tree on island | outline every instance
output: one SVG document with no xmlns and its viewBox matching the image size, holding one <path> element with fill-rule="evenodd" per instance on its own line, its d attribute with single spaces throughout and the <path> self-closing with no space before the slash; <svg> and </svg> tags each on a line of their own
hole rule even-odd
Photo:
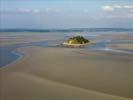
<svg viewBox="0 0 133 100">
<path fill-rule="evenodd" d="M 66 42 L 66 43 L 71 44 L 85 44 L 91 42 L 87 39 L 86 39 L 82 36 L 74 36 L 76 37 L 69 38 Z"/>
</svg>

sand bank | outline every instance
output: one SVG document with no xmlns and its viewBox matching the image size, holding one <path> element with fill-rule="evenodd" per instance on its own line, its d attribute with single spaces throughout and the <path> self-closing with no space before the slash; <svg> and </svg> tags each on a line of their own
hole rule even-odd
<svg viewBox="0 0 133 100">
<path fill-rule="evenodd" d="M 3 100 L 45 100 L 43 99 L 52 100 L 89 100 L 87 99 L 96 100 L 132 100 L 133 96 L 132 94 L 133 92 L 133 77 L 132 79 L 133 73 L 133 55 L 129 55 L 118 53 L 101 52 L 87 51 L 78 49 L 60 48 L 53 48 L 33 47 L 27 48 L 22 48 L 18 50 L 23 53 L 24 53 L 24 57 L 16 63 L 9 65 L 0 69 L 0 77 L 1 89 L 0 94 Z"/>
</svg>

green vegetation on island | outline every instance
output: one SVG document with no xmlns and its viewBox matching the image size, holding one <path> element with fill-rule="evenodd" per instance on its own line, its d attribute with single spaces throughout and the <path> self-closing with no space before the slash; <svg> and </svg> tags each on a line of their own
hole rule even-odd
<svg viewBox="0 0 133 100">
<path fill-rule="evenodd" d="M 69 38 L 66 42 L 66 43 L 71 44 L 85 44 L 91 42 L 87 39 L 86 39 L 82 36 L 74 36 L 76 37 Z"/>
<path fill-rule="evenodd" d="M 68 39 L 68 40 L 63 43 L 63 46 L 70 47 L 82 47 L 88 44 L 89 42 L 90 44 L 90 40 L 87 39 L 82 36 L 74 36 L 76 37 L 72 37 Z"/>
</svg>

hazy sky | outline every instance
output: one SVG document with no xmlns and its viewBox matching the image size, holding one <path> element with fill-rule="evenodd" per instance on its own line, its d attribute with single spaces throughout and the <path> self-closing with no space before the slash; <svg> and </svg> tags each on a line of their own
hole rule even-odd
<svg viewBox="0 0 133 100">
<path fill-rule="evenodd" d="M 25 28 L 30 29 L 34 28 L 39 29 L 44 29 L 51 28 L 49 29 L 58 28 L 93 28 L 98 27 L 123 28 L 133 28 L 133 0 L 0 0 L 0 28 Z"/>
</svg>

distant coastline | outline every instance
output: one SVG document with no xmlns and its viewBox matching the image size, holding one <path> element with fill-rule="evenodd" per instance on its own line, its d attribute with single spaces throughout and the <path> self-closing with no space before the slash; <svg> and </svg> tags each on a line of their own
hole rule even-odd
<svg viewBox="0 0 133 100">
<path fill-rule="evenodd" d="M 131 28 L 72 28 L 68 29 L 0 29 L 0 32 L 125 32 L 129 31 L 130 32 L 131 31 L 132 33 L 133 29 Z"/>
</svg>

